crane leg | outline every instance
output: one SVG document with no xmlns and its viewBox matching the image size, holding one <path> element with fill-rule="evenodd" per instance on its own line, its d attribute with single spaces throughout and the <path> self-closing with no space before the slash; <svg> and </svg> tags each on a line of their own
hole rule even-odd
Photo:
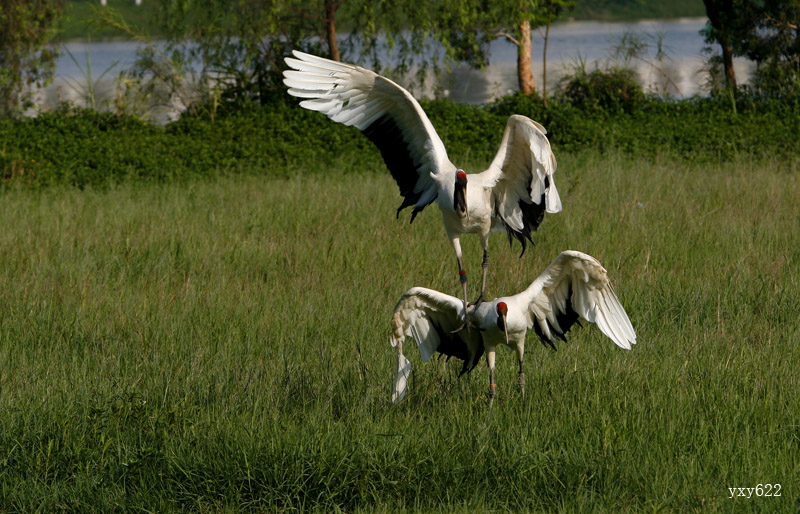
<svg viewBox="0 0 800 514">
<path fill-rule="evenodd" d="M 460 282 L 463 288 L 464 298 L 464 308 L 465 320 L 466 322 L 467 303 L 468 305 L 467 294 L 467 277 L 466 272 L 463 267 L 461 258 L 459 257 L 456 259 L 458 260 L 459 274 Z"/>
<path fill-rule="evenodd" d="M 493 406 L 494 399 L 496 395 L 496 385 L 494 375 L 494 371 L 493 367 L 490 371 L 490 375 L 489 394 L 488 393 L 489 399 L 489 412 L 491 413 Z"/>
<path fill-rule="evenodd" d="M 462 264 L 460 253 L 460 246 L 458 249 L 457 258 L 459 269 L 459 273 L 460 281 L 463 287 L 463 291 L 464 295 L 463 302 L 464 309 L 463 320 L 462 324 L 456 329 L 450 333 L 455 333 L 460 331 L 466 327 L 469 332 L 470 328 L 470 324 L 467 319 L 467 309 L 468 305 L 467 296 L 467 276 Z"/>
<path fill-rule="evenodd" d="M 462 262 L 462 254 L 459 237 L 450 236 L 453 247 L 456 254 L 458 265 L 460 282 L 463 288 L 463 305 L 464 307 L 462 324 L 457 329 L 452 331 L 451 333 L 458 332 L 466 327 L 468 331 L 475 326 L 470 323 L 467 318 L 467 311 L 469 304 L 467 297 L 467 275 Z"/>
<path fill-rule="evenodd" d="M 525 375 L 523 366 L 524 348 L 524 344 L 518 344 L 517 348 L 519 367 L 519 382 L 523 403 L 525 402 L 525 386 L 526 382 L 525 379 Z"/>
<path fill-rule="evenodd" d="M 487 362 L 489 369 L 489 411 L 491 414 L 494 399 L 496 395 L 496 387 L 494 370 L 495 360 L 495 348 L 491 347 L 486 349 Z"/>
<path fill-rule="evenodd" d="M 462 252 L 460 244 L 460 238 L 456 235 L 451 235 L 448 230 L 448 237 L 450 238 L 457 260 L 458 265 L 460 282 L 463 288 L 464 300 L 464 322 L 466 325 L 467 303 L 468 305 L 467 296 L 467 276 L 462 261 Z"/>
<path fill-rule="evenodd" d="M 481 291 L 480 295 L 476 301 L 475 300 L 475 305 L 477 305 L 484 301 L 485 301 L 486 281 L 489 264 L 489 258 L 488 249 L 485 248 L 484 251 L 482 265 L 482 276 Z"/>
</svg>

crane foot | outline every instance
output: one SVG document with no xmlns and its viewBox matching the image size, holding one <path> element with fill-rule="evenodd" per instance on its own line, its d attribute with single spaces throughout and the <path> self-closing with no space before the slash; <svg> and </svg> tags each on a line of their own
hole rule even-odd
<svg viewBox="0 0 800 514">
<path fill-rule="evenodd" d="M 482 292 L 479 297 L 473 302 L 468 304 L 468 306 L 472 306 L 476 307 L 480 305 L 481 303 L 485 302 L 484 294 Z"/>
</svg>

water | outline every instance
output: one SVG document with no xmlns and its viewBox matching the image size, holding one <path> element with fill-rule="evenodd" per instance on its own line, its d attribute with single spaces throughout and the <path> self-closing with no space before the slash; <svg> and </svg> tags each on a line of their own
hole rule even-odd
<svg viewBox="0 0 800 514">
<path fill-rule="evenodd" d="M 705 43 L 699 32 L 705 24 L 705 17 L 673 20 L 646 20 L 635 22 L 570 22 L 554 25 L 550 30 L 547 61 L 548 78 L 547 91 L 554 91 L 560 79 L 581 64 L 589 70 L 611 63 L 611 50 L 627 32 L 635 34 L 648 43 L 648 51 L 643 59 L 632 60 L 629 64 L 634 69 L 647 90 L 680 98 L 708 92 L 702 87 L 708 78 L 703 70 L 707 57 L 702 54 Z M 483 73 L 462 69 L 455 71 L 454 85 L 447 91 L 451 97 L 459 101 L 479 103 L 517 90 L 516 64 L 517 48 L 502 38 L 491 44 L 491 63 Z M 537 88 L 541 90 L 543 79 L 543 29 L 540 34 L 535 31 L 532 48 L 532 67 Z M 740 80 L 747 81 L 754 67 L 748 60 L 738 59 L 733 63 Z M 660 35 L 666 57 L 659 62 L 655 55 Z"/>
<path fill-rule="evenodd" d="M 551 28 L 547 58 L 548 76 L 547 91 L 554 91 L 560 79 L 581 63 L 589 70 L 609 63 L 611 49 L 625 33 L 634 33 L 649 44 L 647 55 L 630 63 L 647 89 L 656 93 L 684 97 L 704 93 L 703 85 L 706 79 L 703 69 L 706 58 L 701 54 L 705 44 L 699 32 L 705 23 L 705 17 L 673 20 L 646 20 L 634 22 L 560 22 Z M 90 58 L 91 73 L 96 84 L 95 95 L 100 105 L 112 102 L 117 88 L 115 77 L 133 65 L 136 55 L 137 42 L 75 42 L 64 44 L 76 61 L 64 52 L 57 62 L 56 79 L 39 97 L 39 105 L 50 109 L 60 101 L 67 100 L 83 106 L 86 102 L 88 69 L 85 59 Z M 494 41 L 490 48 L 490 64 L 483 72 L 457 66 L 436 88 L 413 89 L 416 95 L 432 96 L 437 92 L 461 102 L 481 103 L 517 90 L 516 65 L 516 46 L 502 38 Z M 537 88 L 541 90 L 543 77 L 543 31 L 534 31 L 532 52 L 534 76 Z M 747 80 L 754 67 L 748 60 L 738 60 L 733 64 L 741 81 Z M 181 109 L 180 104 L 172 104 L 158 118 L 173 119 Z M 660 61 L 656 58 L 655 45 L 660 34 L 667 57 Z M 98 77 L 105 72 L 105 76 L 98 82 Z"/>
</svg>

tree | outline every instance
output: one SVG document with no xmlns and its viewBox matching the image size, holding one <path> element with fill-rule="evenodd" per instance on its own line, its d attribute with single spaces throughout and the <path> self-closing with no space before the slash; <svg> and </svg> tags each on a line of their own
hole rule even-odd
<svg viewBox="0 0 800 514">
<path fill-rule="evenodd" d="M 64 6 L 63 0 L 0 0 L 0 117 L 18 116 L 23 109 L 30 106 L 31 93 L 27 88 L 44 86 L 52 80 L 55 66 L 56 52 L 49 44 L 55 34 L 55 26 Z"/>
<path fill-rule="evenodd" d="M 742 39 L 747 19 L 753 19 L 749 12 L 745 13 L 745 8 L 750 6 L 750 2 L 746 0 L 703 0 L 709 22 L 704 29 L 704 33 L 707 43 L 717 43 L 721 46 L 723 68 L 727 87 L 729 91 L 735 91 L 737 86 L 735 72 L 733 67 L 734 47 L 735 42 Z"/>
<path fill-rule="evenodd" d="M 572 0 L 543 0 L 540 4 L 539 10 L 541 25 L 545 26 L 544 42 L 543 49 L 543 75 L 542 94 L 544 107 L 547 108 L 547 55 L 549 39 L 549 33 L 552 22 L 560 17 L 565 13 L 574 9 L 576 5 L 576 1 Z"/>
<path fill-rule="evenodd" d="M 497 25 L 497 36 L 505 38 L 517 47 L 517 73 L 519 89 L 524 95 L 531 95 L 536 89 L 531 67 L 531 37 L 532 21 L 538 22 L 537 13 L 537 2 L 533 0 L 511 0 L 513 1 L 497 2 L 493 3 L 489 13 L 491 17 L 489 22 Z"/>
<path fill-rule="evenodd" d="M 304 29 L 310 32 L 316 32 L 319 38 L 327 43 L 329 58 L 336 61 L 341 61 L 341 54 L 337 40 L 336 17 L 337 11 L 345 4 L 346 0 L 288 0 L 280 4 L 288 8 L 287 12 L 288 16 L 284 16 L 282 22 L 292 24 L 298 23 L 305 25 Z"/>
<path fill-rule="evenodd" d="M 324 0 L 324 5 L 326 33 L 328 44 L 330 58 L 336 61 L 341 61 L 341 55 L 338 47 L 336 25 L 336 12 L 343 4 L 345 0 L 333 1 L 335 0 Z"/>
<path fill-rule="evenodd" d="M 417 6 L 399 1 L 380 1 L 374 2 L 356 0 L 358 7 L 355 13 L 353 34 L 360 50 L 358 60 L 367 61 L 369 65 L 384 72 L 396 71 L 404 74 L 414 63 L 426 68 L 430 65 L 435 66 L 440 56 L 432 53 L 430 43 L 434 41 L 442 42 L 446 57 L 456 56 L 460 51 L 459 44 L 465 38 L 470 39 L 472 35 L 463 33 L 461 20 L 463 16 L 474 16 L 474 11 L 462 7 L 468 6 L 468 2 L 441 0 L 422 2 Z M 384 55 L 391 63 L 385 62 Z"/>
<path fill-rule="evenodd" d="M 188 74 L 196 90 L 195 99 L 180 98 L 184 102 L 214 103 L 216 98 L 236 102 L 256 100 L 262 103 L 270 102 L 276 92 L 282 92 L 281 72 L 285 67 L 283 59 L 291 54 L 293 48 L 342 60 L 336 33 L 336 12 L 345 4 L 345 0 L 169 0 L 160 0 L 156 3 L 155 18 L 166 41 L 165 46 L 147 45 L 141 50 L 134 72 L 139 78 L 156 77 L 177 93 Z M 104 21 L 118 27 L 122 24 L 106 15 Z"/>
<path fill-rule="evenodd" d="M 756 62 L 757 66 L 753 82 L 757 91 L 767 94 L 795 95 L 800 93 L 800 0 L 766 0 L 761 4 L 756 22 L 740 45 L 741 54 Z"/>
<path fill-rule="evenodd" d="M 722 62 L 728 89 L 732 92 L 736 90 L 737 84 L 733 66 L 733 57 L 738 56 L 746 57 L 757 62 L 756 81 L 758 88 L 767 92 L 796 92 L 800 87 L 800 13 L 800 0 L 704 0 L 709 21 L 703 32 L 708 43 L 718 43 L 722 50 Z"/>
<path fill-rule="evenodd" d="M 471 6 L 463 10 L 471 13 L 471 16 L 462 16 L 465 22 L 461 29 L 480 35 L 471 44 L 480 48 L 476 53 L 486 55 L 488 51 L 488 43 L 496 37 L 502 37 L 517 47 L 517 74 L 519 90 L 526 95 L 532 95 L 536 89 L 531 62 L 532 30 L 545 25 L 544 74 L 546 79 L 546 55 L 550 24 L 575 6 L 575 2 L 570 0 L 504 0 L 500 1 L 474 0 L 462 3 Z M 488 57 L 484 57 L 483 62 L 488 61 Z"/>
</svg>

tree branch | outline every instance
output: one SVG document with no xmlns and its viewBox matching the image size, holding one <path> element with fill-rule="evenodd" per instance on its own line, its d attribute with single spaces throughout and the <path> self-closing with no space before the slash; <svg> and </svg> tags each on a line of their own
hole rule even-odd
<svg viewBox="0 0 800 514">
<path fill-rule="evenodd" d="M 520 46 L 520 42 L 511 35 L 507 33 L 501 32 L 499 32 L 494 35 L 497 37 L 504 37 L 517 46 Z"/>
<path fill-rule="evenodd" d="M 788 22 L 784 22 L 777 19 L 771 16 L 766 16 L 763 21 L 773 22 L 777 27 L 782 28 L 787 28 L 793 30 L 797 30 L 798 25 Z"/>
</svg>

